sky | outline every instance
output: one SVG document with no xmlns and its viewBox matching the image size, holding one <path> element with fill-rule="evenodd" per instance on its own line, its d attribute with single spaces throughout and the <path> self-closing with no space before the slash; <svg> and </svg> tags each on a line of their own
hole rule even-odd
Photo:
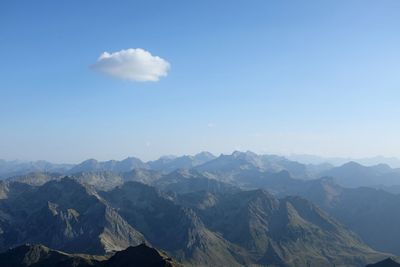
<svg viewBox="0 0 400 267">
<path fill-rule="evenodd" d="M 230 153 L 234 150 L 250 150 L 260 153 L 290 154 L 294 153 L 330 156 L 363 157 L 380 155 L 400 157 L 400 0 L 279 1 L 250 0 L 224 1 L 207 0 L 197 1 L 172 0 L 120 1 L 33 1 L 5 0 L 0 3 L 0 159 L 43 160 L 74 163 L 89 158 L 104 160 L 136 156 L 146 160 L 168 154 L 191 154 L 205 150 L 215 153 Z"/>
</svg>

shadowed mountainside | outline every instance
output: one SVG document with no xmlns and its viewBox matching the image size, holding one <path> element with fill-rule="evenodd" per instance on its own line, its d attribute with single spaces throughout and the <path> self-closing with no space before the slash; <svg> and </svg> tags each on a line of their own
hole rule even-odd
<svg viewBox="0 0 400 267">
<path fill-rule="evenodd" d="M 88 266 L 98 267 L 176 267 L 181 266 L 164 253 L 143 244 L 133 247 L 129 247 L 122 251 L 117 252 L 112 256 L 108 258 L 103 256 L 95 256 L 84 254 L 69 254 L 59 251 L 50 249 L 42 245 L 23 245 L 9 250 L 1 254 L 0 255 L 0 266 L 9 267 L 73 267 L 90 267 Z"/>
<path fill-rule="evenodd" d="M 400 265 L 398 262 L 391 258 L 387 258 L 387 259 L 377 262 L 378 263 L 369 264 L 365 267 L 399 267 Z"/>
</svg>

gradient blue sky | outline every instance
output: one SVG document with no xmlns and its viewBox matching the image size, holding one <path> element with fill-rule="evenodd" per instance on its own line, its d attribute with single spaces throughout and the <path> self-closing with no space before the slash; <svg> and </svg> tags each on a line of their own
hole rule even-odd
<svg viewBox="0 0 400 267">
<path fill-rule="evenodd" d="M 400 1 L 339 0 L 335 1 L 217 1 L 213 0 L 193 1 L 10 1 L 0 1 L 0 158 L 29 160 L 44 159 L 56 162 L 76 162 L 87 158 L 118 159 L 130 156 L 152 159 L 164 154 L 188 154 L 206 150 L 216 153 L 228 153 L 236 149 L 279 154 L 304 153 L 328 156 L 346 156 L 359 157 L 377 155 L 400 156 Z M 157 82 L 136 82 L 119 80 L 96 73 L 90 67 L 104 51 L 113 52 L 129 48 L 142 48 L 167 60 L 172 65 L 169 74 Z"/>
</svg>

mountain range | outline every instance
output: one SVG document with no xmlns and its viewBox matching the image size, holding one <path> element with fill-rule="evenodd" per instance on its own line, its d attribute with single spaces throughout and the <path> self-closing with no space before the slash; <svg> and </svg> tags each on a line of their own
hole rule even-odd
<svg viewBox="0 0 400 267">
<path fill-rule="evenodd" d="M 217 157 L 205 152 L 192 156 L 170 157 L 146 163 L 134 158 L 118 161 L 99 162 L 90 160 L 63 170 L 28 172 L 12 176 L 0 181 L 0 250 L 7 254 L 10 248 L 21 249 L 20 256 L 32 251 L 33 255 L 63 255 L 62 260 L 77 262 L 78 266 L 102 266 L 118 252 L 144 243 L 167 253 L 182 265 L 190 266 L 364 266 L 400 254 L 400 232 L 398 228 L 400 221 L 400 195 L 395 193 L 400 175 L 400 171 L 385 164 L 365 166 L 352 161 L 337 167 L 328 164 L 312 165 L 291 161 L 283 157 L 236 151 L 230 155 L 221 155 Z"/>
<path fill-rule="evenodd" d="M 226 155 L 222 154 L 217 157 L 208 152 L 202 152 L 192 156 L 186 155 L 177 157 L 173 156 L 166 156 L 154 161 L 144 162 L 132 156 L 121 161 L 112 160 L 100 162 L 94 159 L 90 159 L 76 165 L 66 164 L 54 164 L 42 161 L 34 162 L 20 162 L 16 161 L 8 162 L 0 159 L 0 178 L 7 179 L 11 179 L 33 173 L 47 173 L 65 175 L 73 175 L 85 173 L 102 173 L 103 177 L 108 172 L 114 175 L 125 173 L 132 171 L 141 172 L 149 171 L 158 177 L 163 174 L 167 174 L 180 169 L 195 170 L 206 173 L 208 177 L 227 182 L 232 182 L 236 173 L 240 173 L 244 170 L 250 171 L 273 172 L 278 172 L 284 170 L 290 173 L 291 177 L 304 180 L 315 179 L 326 176 L 334 177 L 337 183 L 346 187 L 371 186 L 384 188 L 395 186 L 400 187 L 400 169 L 393 168 L 386 164 L 378 164 L 369 166 L 365 166 L 353 161 L 348 162 L 338 166 L 334 166 L 328 163 L 311 164 L 290 160 L 282 156 L 270 155 L 259 155 L 249 151 L 245 152 L 234 151 L 231 155 Z M 148 179 L 150 175 L 143 175 L 143 179 Z M 122 177 L 118 180 L 121 184 L 124 179 Z M 400 189 L 392 189 L 397 193 Z"/>
<path fill-rule="evenodd" d="M 59 180 L 50 181 L 40 186 L 34 186 L 16 182 L 8 182 L 3 198 L 0 202 L 0 250 L 5 251 L 9 248 L 26 244 L 42 244 L 53 249 L 72 254 L 81 253 L 95 255 L 106 255 L 145 242 L 165 251 L 182 263 L 189 266 L 238 266 L 256 264 L 266 265 L 271 264 L 286 266 L 303 266 L 307 263 L 317 267 L 327 263 L 360 265 L 383 258 L 384 254 L 375 251 L 364 244 L 359 238 L 306 199 L 298 197 L 277 198 L 263 190 L 211 192 L 199 191 L 182 194 L 168 193 L 142 183 L 130 181 L 109 191 L 101 191 L 70 178 L 63 178 Z"/>
</svg>

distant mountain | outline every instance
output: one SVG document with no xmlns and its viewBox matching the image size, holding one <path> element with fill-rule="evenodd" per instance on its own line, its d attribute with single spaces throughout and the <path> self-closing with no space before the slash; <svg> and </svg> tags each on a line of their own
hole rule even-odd
<svg viewBox="0 0 400 267">
<path fill-rule="evenodd" d="M 348 162 L 353 161 L 366 166 L 371 166 L 381 164 L 386 164 L 394 168 L 400 168 L 400 159 L 393 157 L 388 157 L 380 156 L 361 158 L 339 157 L 323 157 L 314 155 L 300 154 L 293 154 L 284 157 L 290 160 L 297 161 L 304 164 L 322 164 L 326 163 L 331 164 L 337 166 L 342 165 Z"/>
<path fill-rule="evenodd" d="M 244 170 L 237 173 L 234 177 L 232 183 L 240 188 L 245 190 L 254 189 L 264 188 L 274 193 L 285 192 L 290 188 L 297 188 L 297 185 L 304 185 L 303 180 L 293 178 L 288 171 L 284 170 L 279 172 L 270 172 L 266 171 L 264 172 L 256 170 Z"/>
<path fill-rule="evenodd" d="M 139 159 L 134 157 L 130 157 L 120 161 L 115 160 L 103 161 L 98 161 L 94 159 L 90 159 L 77 164 L 55 164 L 44 161 L 29 162 L 0 160 L 0 179 L 28 175 L 31 173 L 47 173 L 65 175 L 69 175 L 79 173 L 113 172 L 119 174 L 129 172 L 136 169 L 147 170 L 151 170 L 165 174 L 172 172 L 179 169 L 194 169 L 214 175 L 218 180 L 229 181 L 238 171 L 249 170 L 253 170 L 273 172 L 288 171 L 292 177 L 300 179 L 312 179 L 338 172 L 338 168 L 343 168 L 347 165 L 362 164 L 366 165 L 365 168 L 371 168 L 371 172 L 386 170 L 386 173 L 379 173 L 380 177 L 372 177 L 376 174 L 367 173 L 367 182 L 371 177 L 374 180 L 383 178 L 384 184 L 380 185 L 392 185 L 393 179 L 397 181 L 396 175 L 400 175 L 400 168 L 396 169 L 392 166 L 400 167 L 400 160 L 394 158 L 378 157 L 354 160 L 353 163 L 350 159 L 342 158 L 337 158 L 329 160 L 315 156 L 305 155 L 292 155 L 285 157 L 274 155 L 259 155 L 249 151 L 245 152 L 235 151 L 229 155 L 221 155 L 217 157 L 208 152 L 202 152 L 192 156 L 188 155 L 180 156 L 165 156 L 153 161 L 144 162 Z M 343 166 L 335 167 L 328 162 Z M 143 181 L 147 180 L 142 174 Z M 376 186 L 376 184 L 372 185 L 368 184 L 368 186 Z"/>
<path fill-rule="evenodd" d="M 91 172 L 106 171 L 119 173 L 122 172 L 128 172 L 134 169 L 139 168 L 147 168 L 147 165 L 139 159 L 134 157 L 130 157 L 120 161 L 112 160 L 101 162 L 94 159 L 90 159 L 83 162 L 75 166 L 67 172 L 70 174 L 85 172 Z"/>
<path fill-rule="evenodd" d="M 18 161 L 10 161 L 0 160 L 0 178 L 5 179 L 14 176 L 24 175 L 28 173 L 35 172 L 44 172 L 59 173 L 63 173 L 67 171 L 74 166 L 70 164 L 56 164 L 45 161 L 34 161 L 30 162 Z"/>
<path fill-rule="evenodd" d="M 192 156 L 187 155 L 178 157 L 162 157 L 157 160 L 147 162 L 150 169 L 167 173 L 171 172 L 178 169 L 189 169 L 194 167 L 205 163 L 216 158 L 214 155 L 208 152 L 202 152 Z"/>
<path fill-rule="evenodd" d="M 400 185 L 392 185 L 388 186 L 382 185 L 378 185 L 374 186 L 370 186 L 377 189 L 383 190 L 390 193 L 395 194 L 400 194 Z"/>
<path fill-rule="evenodd" d="M 326 157 L 308 154 L 292 154 L 290 155 L 284 156 L 290 160 L 297 161 L 304 164 L 323 164 L 325 163 L 330 164 L 334 166 L 338 166 L 343 164 L 352 160 L 350 157 Z"/>
<path fill-rule="evenodd" d="M 95 171 L 91 172 L 83 172 L 70 174 L 68 177 L 77 181 L 83 184 L 91 185 L 98 189 L 103 190 L 108 190 L 122 184 L 125 181 L 121 174 L 108 171 Z M 67 176 L 63 174 L 52 173 L 35 172 L 23 175 L 10 177 L 4 181 L 9 182 L 17 182 L 26 184 L 34 186 L 40 186 L 50 181 L 60 180 Z"/>
<path fill-rule="evenodd" d="M 93 186 L 97 189 L 102 190 L 109 190 L 113 188 L 122 184 L 127 181 L 137 181 L 148 184 L 152 184 L 154 181 L 159 179 L 162 175 L 161 173 L 156 171 L 144 169 L 133 169 L 132 171 L 121 173 L 117 172 L 103 171 L 79 172 L 68 175 L 68 177 L 77 181 L 80 183 L 89 185 Z M 44 184 L 49 181 L 58 180 L 67 176 L 60 174 L 34 172 L 36 173 L 30 173 L 23 175 L 11 177 L 4 181 L 11 182 L 16 182 L 23 183 L 35 186 L 39 186 Z"/>
<path fill-rule="evenodd" d="M 161 172 L 153 170 L 147 169 L 134 169 L 134 170 L 122 174 L 123 182 L 132 181 L 140 182 L 146 184 L 152 184 L 156 181 L 160 179 L 163 175 Z"/>
<path fill-rule="evenodd" d="M 146 169 L 164 174 L 172 172 L 179 169 L 193 169 L 213 175 L 215 179 L 228 182 L 239 172 L 246 170 L 252 170 L 273 172 L 288 171 L 292 177 L 300 179 L 313 179 L 318 178 L 322 175 L 328 175 L 330 171 L 335 172 L 333 166 L 327 163 L 317 164 L 303 164 L 296 161 L 289 160 L 285 157 L 273 155 L 259 155 L 249 151 L 245 152 L 235 151 L 229 155 L 221 155 L 217 157 L 208 152 L 202 152 L 192 156 L 187 155 L 178 157 L 172 156 L 166 156 L 154 161 L 144 162 L 139 159 L 134 157 L 130 157 L 120 161 L 115 160 L 103 161 L 98 161 L 94 159 L 90 159 L 82 162 L 76 165 L 66 164 L 54 164 L 43 161 L 33 162 L 5 161 L 0 160 L 0 178 L 6 178 L 22 176 L 32 176 L 31 173 L 55 174 L 64 175 L 97 173 L 106 172 L 118 174 L 118 175 L 135 170 L 141 170 L 141 178 L 130 176 L 134 179 L 140 179 L 144 182 L 148 183 L 156 178 L 149 173 L 144 174 Z M 392 169 L 388 166 L 386 167 L 400 175 L 400 169 Z M 28 181 L 29 177 L 25 177 L 25 183 L 33 182 Z M 46 180 L 42 179 L 37 185 Z M 381 164 L 373 167 L 376 167 L 385 164 Z"/>
<path fill-rule="evenodd" d="M 201 190 L 206 190 L 216 192 L 239 190 L 231 185 L 210 178 L 194 170 L 176 170 L 167 174 L 163 174 L 157 171 L 146 169 L 135 169 L 131 171 L 123 173 L 118 173 L 107 171 L 99 171 L 75 173 L 68 176 L 68 177 L 77 181 L 80 183 L 93 186 L 99 190 L 110 190 L 129 181 L 135 181 L 154 186 L 165 191 L 172 191 L 178 193 L 184 193 Z M 38 173 L 38 172 L 9 178 L 4 182 L 17 182 L 37 186 L 42 185 L 50 181 L 63 179 L 64 175 L 49 173 Z"/>
<path fill-rule="evenodd" d="M 0 241 L 0 250 L 4 250 L 10 247 L 26 243 L 39 243 L 57 249 L 72 253 L 82 253 L 101 254 L 107 252 L 124 249 L 130 245 L 138 245 L 145 240 L 142 235 L 121 218 L 119 214 L 97 195 L 93 189 L 83 186 L 76 181 L 68 178 L 64 178 L 59 181 L 51 181 L 39 187 L 24 185 L 22 190 L 14 183 L 8 186 L 7 197 L 0 200 L 0 226 L 1 230 Z"/>
<path fill-rule="evenodd" d="M 311 178 L 315 171 L 312 165 L 308 166 L 304 164 L 294 161 L 292 161 L 280 156 L 270 155 L 260 155 L 261 158 L 264 164 L 264 169 L 268 171 L 274 172 L 278 172 L 284 170 L 288 171 L 293 177 L 302 179 L 306 179 Z M 321 168 L 321 166 L 316 167 L 314 168 Z"/>
<path fill-rule="evenodd" d="M 256 154 L 249 152 L 244 153 L 236 151 L 229 155 L 221 155 L 215 159 L 198 166 L 193 169 L 202 172 L 207 172 L 219 176 L 218 179 L 222 179 L 226 181 L 230 181 L 233 175 L 238 171 L 252 169 L 259 169 L 263 168 L 263 164 Z"/>
<path fill-rule="evenodd" d="M 209 152 L 205 151 L 203 151 L 193 156 L 193 157 L 195 161 L 195 166 L 203 164 L 207 162 L 216 158 L 216 156 Z"/>
<path fill-rule="evenodd" d="M 193 168 L 199 171 L 209 173 L 215 175 L 216 179 L 228 182 L 232 181 L 237 174 L 244 171 L 278 172 L 284 170 L 288 171 L 293 177 L 304 179 L 314 178 L 316 174 L 331 167 L 330 165 L 307 165 L 286 159 L 286 158 L 274 155 L 258 155 L 250 151 L 244 152 L 236 151 L 229 155 L 221 155 L 213 160 L 212 160 Z"/>
<path fill-rule="evenodd" d="M 115 187 L 124 183 L 124 180 L 123 175 L 117 172 L 105 171 L 94 171 L 92 172 L 87 172 L 75 173 L 68 176 L 68 177 L 77 181 L 81 183 L 81 184 L 85 184 L 93 186 L 97 189 L 100 190 L 109 190 Z"/>
<path fill-rule="evenodd" d="M 181 266 L 164 253 L 143 244 L 133 247 L 129 247 L 123 251 L 119 251 L 109 258 L 98 256 L 93 256 L 85 254 L 70 254 L 55 250 L 50 249 L 42 245 L 23 245 L 9 250 L 1 254 L 0 255 L 0 266 L 9 267 L 66 267 L 86 267 L 90 266 L 97 267 L 165 267 L 176 267 Z"/>
<path fill-rule="evenodd" d="M 363 165 L 370 166 L 381 164 L 386 164 L 392 167 L 393 168 L 400 168 L 400 159 L 395 157 L 388 157 L 380 156 L 376 156 L 374 157 L 362 158 L 353 160 Z"/>
<path fill-rule="evenodd" d="M 389 165 L 381 164 L 367 167 L 355 162 L 349 162 L 345 164 L 320 173 L 320 176 L 330 176 L 334 178 L 335 182 L 343 186 L 348 187 L 371 186 L 376 186 L 383 185 L 387 186 L 396 185 L 400 185 L 400 169 L 392 169 Z"/>
<path fill-rule="evenodd" d="M 50 181 L 60 179 L 65 176 L 64 175 L 56 173 L 40 172 L 31 172 L 29 173 L 10 177 L 6 179 L 5 180 L 5 181 L 14 182 L 18 182 L 34 186 L 40 186 Z"/>
<path fill-rule="evenodd" d="M 167 191 L 171 191 L 179 194 L 192 192 L 199 191 L 205 191 L 217 193 L 220 192 L 234 192 L 240 190 L 240 189 L 230 184 L 226 183 L 210 178 L 195 170 L 177 170 L 161 177 L 153 182 L 153 185 L 162 190 Z"/>
<path fill-rule="evenodd" d="M 94 159 L 90 159 L 83 162 L 75 166 L 68 171 L 68 174 L 80 173 L 85 172 L 96 172 L 105 171 L 119 173 L 129 172 L 135 169 L 149 169 L 166 173 L 179 169 L 189 169 L 196 166 L 200 165 L 215 158 L 215 156 L 208 152 L 202 152 L 192 156 L 184 156 L 176 157 L 168 156 L 162 157 L 154 161 L 150 161 L 146 163 L 135 157 L 130 157 L 125 159 L 121 161 L 112 160 L 106 161 L 101 162 Z"/>
</svg>

